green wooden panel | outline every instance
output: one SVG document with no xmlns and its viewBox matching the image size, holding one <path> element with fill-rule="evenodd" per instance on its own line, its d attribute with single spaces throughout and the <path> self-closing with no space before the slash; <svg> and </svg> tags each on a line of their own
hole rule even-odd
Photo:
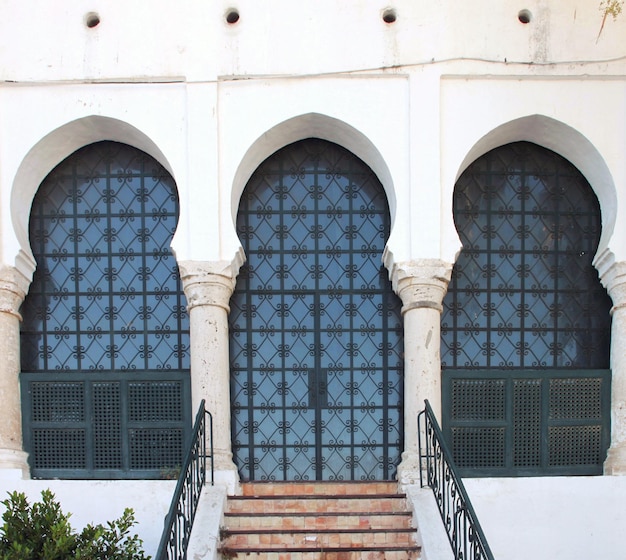
<svg viewBox="0 0 626 560">
<path fill-rule="evenodd" d="M 550 371 L 530 370 L 499 371 L 489 370 L 446 370 L 443 374 L 443 432 L 462 476 L 514 476 L 602 474 L 603 463 L 610 443 L 610 398 L 611 370 L 554 370 Z"/>
<path fill-rule="evenodd" d="M 24 446 L 29 455 L 32 476 L 38 478 L 163 478 L 181 466 L 191 430 L 190 407 L 190 379 L 186 372 L 108 373 L 97 376 L 92 373 L 67 372 L 62 374 L 48 373 L 21 373 L 22 411 L 24 430 Z"/>
</svg>

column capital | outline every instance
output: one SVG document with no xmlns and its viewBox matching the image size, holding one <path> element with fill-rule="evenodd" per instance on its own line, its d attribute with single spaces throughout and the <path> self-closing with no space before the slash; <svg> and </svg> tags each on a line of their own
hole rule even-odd
<svg viewBox="0 0 626 560">
<path fill-rule="evenodd" d="M 179 265 L 180 274 L 189 309 L 194 307 L 207 305 L 221 307 L 229 313 L 229 302 L 235 287 L 239 264 L 227 261 L 181 261 Z"/>
<path fill-rule="evenodd" d="M 613 302 L 613 306 L 611 310 L 612 314 L 617 311 L 626 308 L 626 261 L 614 262 L 602 272 L 601 280 Z"/>
<path fill-rule="evenodd" d="M 22 318 L 19 309 L 25 298 L 31 281 L 26 277 L 13 266 L 4 265 L 0 267 L 0 312 L 6 313 L 15 316 L 21 321 Z"/>
<path fill-rule="evenodd" d="M 439 259 L 418 259 L 407 261 L 394 264 L 391 273 L 392 286 L 394 290 L 402 300 L 403 304 L 402 313 L 416 308 L 430 308 L 441 312 L 443 308 L 443 301 L 452 273 L 453 264 Z"/>
</svg>

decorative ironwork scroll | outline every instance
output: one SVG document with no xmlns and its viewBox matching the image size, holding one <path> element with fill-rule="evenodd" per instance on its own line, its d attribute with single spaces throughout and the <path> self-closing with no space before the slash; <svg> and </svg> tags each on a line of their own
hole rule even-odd
<svg viewBox="0 0 626 560">
<path fill-rule="evenodd" d="M 423 470 L 420 471 L 421 487 L 428 486 L 433 490 L 434 496 L 456 560 L 494 560 L 494 558 L 465 488 L 455 466 L 429 402 L 425 400 L 425 408 L 418 417 L 418 425 L 420 460 L 422 468 L 426 470 L 425 479 Z"/>
<path fill-rule="evenodd" d="M 35 464 L 58 476 L 92 476 L 137 476 L 130 465 L 135 460 L 144 476 L 149 469 L 156 478 L 161 469 L 180 464 L 190 425 L 175 438 L 170 430 L 175 409 L 179 413 L 176 421 L 190 423 L 189 392 L 169 383 L 168 374 L 186 378 L 190 368 L 188 319 L 176 261 L 169 248 L 178 220 L 178 201 L 175 183 L 167 171 L 150 156 L 132 147 L 114 142 L 99 142 L 80 149 L 56 167 L 42 183 L 34 199 L 30 219 L 30 242 L 38 266 L 22 309 L 21 356 L 23 373 L 38 378 L 30 404 L 34 406 L 45 397 L 61 417 L 45 419 L 36 408 L 24 409 L 25 441 L 33 443 L 29 451 Z M 115 437 L 122 418 L 145 426 L 127 438 Z M 173 446 L 168 460 L 160 465 L 150 462 L 153 449 L 167 447 L 169 441 Z M 71 416 L 83 405 L 95 408 L 82 418 Z M 71 449 L 57 444 L 58 440 L 72 441 Z M 50 375 L 44 383 L 40 375 Z"/>
<path fill-rule="evenodd" d="M 179 476 L 168 514 L 165 519 L 164 529 L 155 560 L 187 560 L 187 553 L 195 517 L 202 490 L 207 481 L 207 458 L 210 462 L 210 484 L 214 485 L 213 428 L 212 414 L 204 409 L 206 401 L 202 400 L 195 420 L 190 447 L 188 451 Z"/>
<path fill-rule="evenodd" d="M 599 203 L 590 185 L 576 168 L 556 153 L 525 141 L 496 148 L 475 161 L 460 177 L 454 190 L 454 219 L 463 247 L 456 263 L 444 304 L 442 320 L 442 367 L 445 377 L 465 378 L 444 386 L 444 402 L 451 403 L 450 388 L 465 391 L 464 399 L 472 408 L 474 428 L 463 418 L 455 424 L 454 458 L 466 468 L 510 469 L 499 474 L 541 474 L 558 467 L 560 474 L 592 473 L 602 468 L 610 410 L 603 401 L 608 385 L 611 302 L 592 263 L 600 239 L 601 221 Z M 562 389 L 572 398 L 567 418 L 552 417 L 548 395 L 558 395 Z M 444 407 L 444 433 L 449 434 L 447 422 L 457 422 L 454 411 Z M 561 434 L 553 452 L 547 450 L 548 432 Z M 592 400 L 597 414 L 590 418 L 587 408 Z M 541 375 L 550 379 L 550 387 L 542 382 Z M 483 371 L 495 379 L 486 380 Z"/>
<path fill-rule="evenodd" d="M 381 259 L 389 231 L 389 212 L 385 192 L 371 169 L 340 146 L 311 138 L 283 148 L 263 163 L 248 182 L 240 203 L 237 228 L 248 259 L 240 273 L 230 308 L 233 451 L 243 480 L 370 479 L 392 479 L 402 450 L 403 357 L 401 303 L 393 292 Z"/>
</svg>

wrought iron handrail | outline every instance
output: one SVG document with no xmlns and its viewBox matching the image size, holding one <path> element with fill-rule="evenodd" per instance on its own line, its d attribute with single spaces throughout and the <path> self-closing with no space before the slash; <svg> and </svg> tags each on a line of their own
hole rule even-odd
<svg viewBox="0 0 626 560">
<path fill-rule="evenodd" d="M 424 410 L 418 415 L 418 433 L 420 460 L 420 479 L 421 487 L 428 486 L 432 489 L 456 560 L 494 560 L 493 556 L 461 478 L 458 474 L 450 453 L 436 418 L 427 399 Z M 426 472 L 426 484 L 423 477 L 424 463 Z M 425 436 L 425 450 L 421 441 Z"/>
<path fill-rule="evenodd" d="M 194 520 L 203 486 L 205 485 L 207 476 L 206 467 L 207 458 L 210 459 L 210 481 L 213 486 L 214 481 L 213 440 L 213 424 L 212 415 L 205 408 L 205 401 L 202 399 L 195 421 L 190 446 L 180 473 L 169 511 L 165 518 L 164 529 L 156 555 L 154 560 L 185 560 L 187 556 L 187 551 Z M 207 455 L 207 434 L 209 442 L 209 452 Z M 208 434 L 206 418 L 209 418 Z"/>
</svg>

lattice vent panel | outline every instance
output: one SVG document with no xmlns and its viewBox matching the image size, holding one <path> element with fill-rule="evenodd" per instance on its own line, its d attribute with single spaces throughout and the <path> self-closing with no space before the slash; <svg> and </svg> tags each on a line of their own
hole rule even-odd
<svg viewBox="0 0 626 560">
<path fill-rule="evenodd" d="M 538 371 L 485 372 L 465 371 L 444 371 L 443 382 L 443 418 L 444 434 L 450 443 L 455 461 L 464 476 L 504 476 L 554 474 L 601 474 L 610 439 L 610 394 L 611 376 L 608 370 L 551 373 Z"/>
<path fill-rule="evenodd" d="M 91 374 L 83 374 L 82 381 L 60 380 L 48 381 L 49 374 L 22 373 L 23 416 L 28 427 L 24 433 L 25 448 L 29 452 L 33 476 L 44 478 L 159 478 L 163 472 L 182 465 L 185 446 L 190 429 L 189 409 L 182 405 L 190 399 L 190 379 L 184 372 L 161 374 L 170 378 L 151 382 L 152 374 L 134 374 L 135 380 L 129 381 L 125 374 L 107 374 L 105 379 L 94 379 Z M 68 377 L 76 378 L 78 374 L 67 373 Z"/>
<path fill-rule="evenodd" d="M 541 404 L 542 386 L 541 380 L 534 379 L 513 380 L 513 466 L 518 467 L 538 467 L 541 463 L 541 420 L 542 408 Z"/>
</svg>

